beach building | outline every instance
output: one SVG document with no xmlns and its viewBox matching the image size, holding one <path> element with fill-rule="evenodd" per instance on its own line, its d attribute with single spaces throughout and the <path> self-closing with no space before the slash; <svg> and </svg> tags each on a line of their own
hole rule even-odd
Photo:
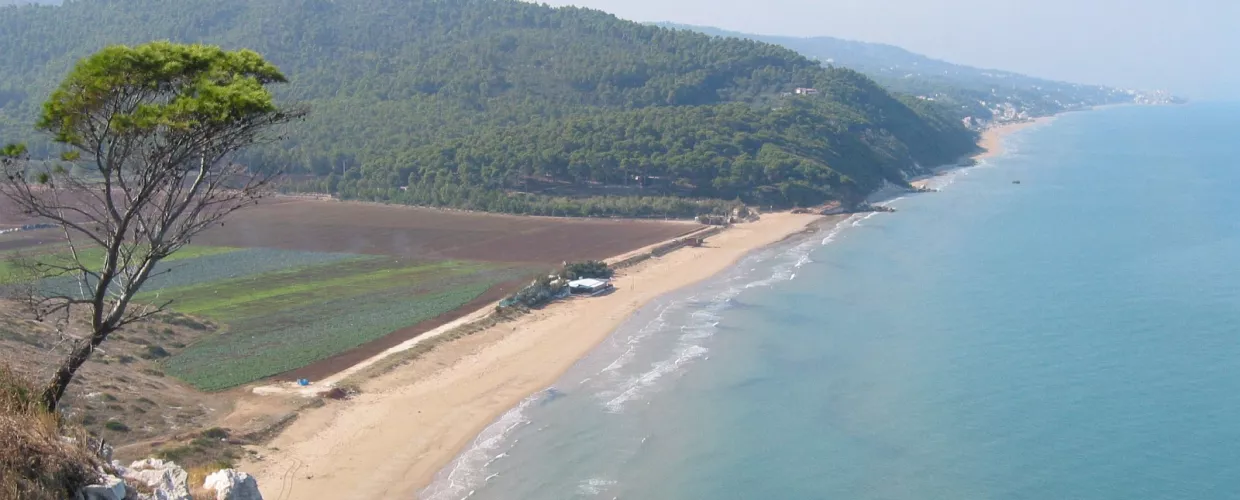
<svg viewBox="0 0 1240 500">
<path fill-rule="evenodd" d="M 607 280 L 603 280 L 588 278 L 568 282 L 568 286 L 572 294 L 586 294 L 591 295 L 603 292 L 613 287 Z"/>
</svg>

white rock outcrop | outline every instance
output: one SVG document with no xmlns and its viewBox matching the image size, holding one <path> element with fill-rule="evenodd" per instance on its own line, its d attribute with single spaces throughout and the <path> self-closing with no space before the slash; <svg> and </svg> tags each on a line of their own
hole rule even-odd
<svg viewBox="0 0 1240 500">
<path fill-rule="evenodd" d="M 216 500 L 262 500 L 262 496 L 258 488 L 256 480 L 249 474 L 231 469 L 224 469 L 207 476 L 204 482 L 204 488 L 216 491 Z"/>
<path fill-rule="evenodd" d="M 72 500 L 192 500 L 187 472 L 174 462 L 157 459 L 148 459 L 134 462 L 127 467 L 114 460 L 109 470 L 101 469 L 102 478 L 98 484 L 86 486 L 76 493 Z M 229 468 L 207 475 L 202 488 L 215 492 L 215 500 L 263 500 L 254 476 Z M 121 477 L 111 475 L 112 470 Z"/>
<path fill-rule="evenodd" d="M 158 459 L 147 459 L 134 462 L 122 471 L 123 477 L 132 483 L 141 484 L 154 492 L 150 494 L 139 494 L 139 500 L 192 500 L 188 484 L 188 475 L 186 471 L 172 462 Z"/>
</svg>

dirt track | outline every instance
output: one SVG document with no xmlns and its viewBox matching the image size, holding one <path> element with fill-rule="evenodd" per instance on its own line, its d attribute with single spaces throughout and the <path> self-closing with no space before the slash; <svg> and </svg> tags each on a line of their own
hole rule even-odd
<svg viewBox="0 0 1240 500">
<path fill-rule="evenodd" d="M 532 217 L 455 212 L 402 206 L 284 198 L 232 214 L 223 226 L 212 229 L 195 239 L 196 244 L 411 256 L 430 259 L 448 258 L 500 262 L 557 263 L 567 260 L 602 259 L 691 232 L 702 226 L 678 222 Z"/>
</svg>

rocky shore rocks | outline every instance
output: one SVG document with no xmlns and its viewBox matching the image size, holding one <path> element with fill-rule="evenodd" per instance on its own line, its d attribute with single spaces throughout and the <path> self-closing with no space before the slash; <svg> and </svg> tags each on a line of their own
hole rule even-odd
<svg viewBox="0 0 1240 500">
<path fill-rule="evenodd" d="M 114 460 L 110 471 L 105 471 L 100 482 L 81 489 L 74 500 L 204 500 L 200 494 L 197 499 L 190 493 L 197 488 L 190 485 L 188 472 L 173 462 L 156 459 L 148 459 L 133 462 L 127 468 Z M 255 479 L 248 474 L 231 469 L 224 469 L 208 475 L 198 491 L 214 495 L 213 500 L 262 500 L 262 496 Z"/>
</svg>

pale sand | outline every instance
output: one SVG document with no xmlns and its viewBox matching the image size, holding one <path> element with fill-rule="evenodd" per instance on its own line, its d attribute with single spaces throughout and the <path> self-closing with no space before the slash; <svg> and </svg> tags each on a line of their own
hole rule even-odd
<svg viewBox="0 0 1240 500">
<path fill-rule="evenodd" d="M 741 224 L 709 239 L 703 248 L 685 248 L 625 270 L 614 280 L 616 292 L 604 296 L 569 300 L 439 347 L 413 363 L 366 383 L 357 398 L 306 412 L 262 451 L 263 460 L 241 466 L 256 476 L 266 498 L 277 499 L 411 498 L 487 426 L 526 397 L 546 387 L 601 342 L 637 309 L 659 296 L 717 274 L 752 251 L 789 237 L 824 217 L 805 214 L 765 214 L 758 222 Z"/>
<path fill-rule="evenodd" d="M 1035 125 L 1046 123 L 1053 120 L 1054 116 L 1037 118 L 1031 121 L 1007 124 L 988 128 L 982 132 L 979 142 L 982 151 L 972 157 L 976 159 L 982 159 L 999 155 L 1003 153 L 1004 141 L 1006 137 L 1013 133 Z M 909 182 L 913 187 L 922 188 L 928 185 L 933 176 L 927 176 Z"/>
</svg>

